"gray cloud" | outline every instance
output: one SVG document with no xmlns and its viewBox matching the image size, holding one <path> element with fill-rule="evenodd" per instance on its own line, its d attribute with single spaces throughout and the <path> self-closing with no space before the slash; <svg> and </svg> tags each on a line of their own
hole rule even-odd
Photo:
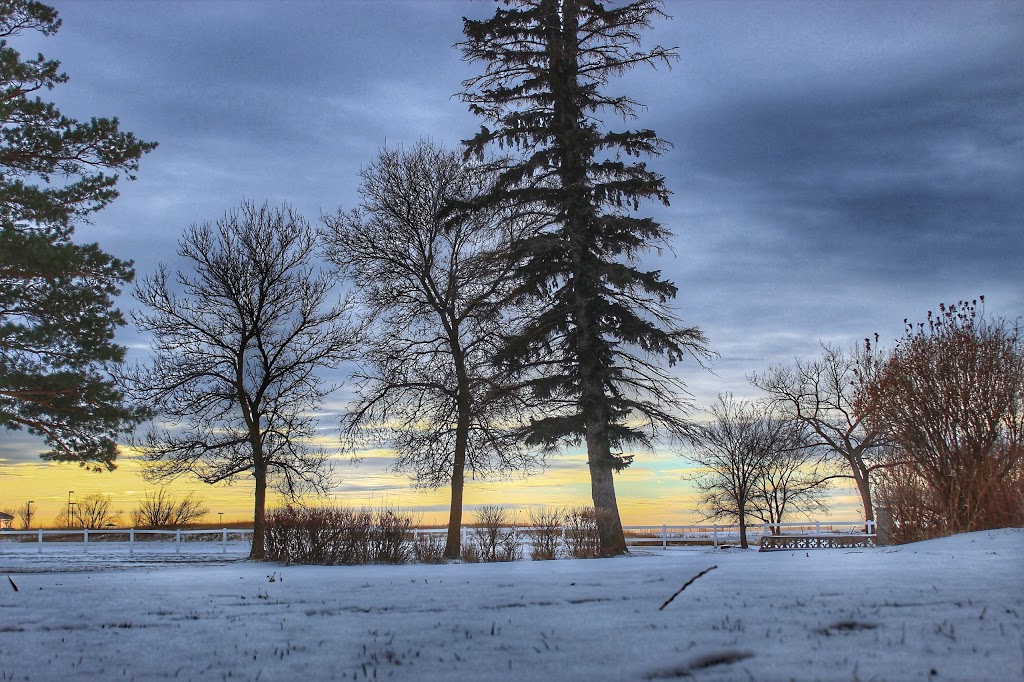
<svg viewBox="0 0 1024 682">
<path fill-rule="evenodd" d="M 675 147 L 650 165 L 664 174 L 674 194 L 671 208 L 644 207 L 674 230 L 673 252 L 647 259 L 680 286 L 678 307 L 687 323 L 703 325 L 720 355 L 713 376 L 686 365 L 680 371 L 702 405 L 723 389 L 749 393 L 743 375 L 817 350 L 818 339 L 847 345 L 877 330 L 887 339 L 899 335 L 903 317 L 919 318 L 938 302 L 984 293 L 995 315 L 1024 315 L 1024 194 L 1024 4 L 930 0 L 926 2 L 666 2 L 674 21 L 657 23 L 646 41 L 679 48 L 681 59 L 671 70 L 637 70 L 609 85 L 645 104 L 638 121 L 607 123 L 654 128 Z M 54 1 L 66 23 L 56 38 L 23 40 L 22 51 L 60 58 L 72 81 L 52 93 L 65 112 L 78 117 L 118 114 L 125 128 L 162 145 L 144 160 L 136 182 L 123 184 L 122 197 L 79 233 L 120 256 L 135 259 L 140 275 L 151 273 L 159 260 L 172 262 L 178 235 L 192 223 L 217 219 L 243 199 L 289 201 L 309 218 L 354 202 L 358 171 L 382 144 L 409 143 L 424 135 L 455 145 L 480 125 L 452 95 L 479 66 L 464 63 L 451 45 L 461 39 L 461 15 L 492 13 L 493 3 L 430 0 L 346 2 L 78 2 Z M 145 342 L 125 329 L 124 342 Z"/>
</svg>

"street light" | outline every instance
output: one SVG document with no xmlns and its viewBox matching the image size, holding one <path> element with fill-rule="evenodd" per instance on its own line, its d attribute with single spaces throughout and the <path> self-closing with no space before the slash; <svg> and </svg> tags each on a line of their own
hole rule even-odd
<svg viewBox="0 0 1024 682">
<path fill-rule="evenodd" d="M 68 495 L 68 509 L 67 518 L 68 528 L 72 528 L 72 506 L 73 504 L 71 500 L 71 496 L 74 492 L 73 490 L 69 490 Z"/>
<path fill-rule="evenodd" d="M 223 525 L 223 512 L 218 512 L 218 514 L 220 518 L 220 524 Z"/>
</svg>

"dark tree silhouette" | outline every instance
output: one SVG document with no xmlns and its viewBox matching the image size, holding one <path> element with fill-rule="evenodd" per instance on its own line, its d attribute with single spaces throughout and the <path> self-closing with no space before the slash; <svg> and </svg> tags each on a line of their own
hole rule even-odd
<svg viewBox="0 0 1024 682">
<path fill-rule="evenodd" d="M 324 491 L 328 482 L 325 451 L 314 444 L 317 411 L 329 391 L 316 371 L 335 367 L 353 356 L 358 333 L 350 324 L 348 304 L 328 305 L 337 276 L 331 271 L 318 270 L 313 266 L 314 232 L 306 221 L 287 207 L 273 208 L 246 203 L 215 224 L 192 226 L 180 241 L 179 254 L 194 270 L 171 276 L 165 267 L 136 285 L 136 298 L 147 308 L 133 316 L 140 329 L 153 335 L 151 365 L 129 373 L 133 393 L 155 409 L 158 421 L 139 442 L 149 480 L 166 480 L 188 473 L 211 485 L 247 474 L 255 478 L 254 534 L 250 558 L 263 559 L 265 503 L 269 477 L 273 476 L 282 491 L 292 495 L 308 489 Z"/>
<path fill-rule="evenodd" d="M 828 451 L 814 445 L 814 439 L 804 424 L 793 420 L 768 404 L 762 414 L 765 445 L 769 453 L 762 464 L 756 484 L 753 499 L 753 515 L 769 526 L 781 524 L 787 515 L 800 514 L 808 517 L 813 512 L 824 513 L 829 510 L 825 500 L 825 492 L 834 476 L 827 460 Z"/>
<path fill-rule="evenodd" d="M 801 471 L 806 465 L 813 469 L 816 461 L 800 425 L 774 412 L 770 404 L 736 399 L 730 394 L 723 394 L 709 411 L 713 418 L 711 422 L 700 427 L 700 435 L 687 457 L 700 468 L 693 478 L 699 497 L 698 506 L 708 519 L 735 519 L 739 525 L 741 547 L 748 547 L 747 528 L 751 515 L 767 523 L 780 523 L 786 510 L 812 500 L 824 480 L 810 471 Z"/>
<path fill-rule="evenodd" d="M 893 463 L 887 449 L 888 439 L 883 429 L 855 405 L 863 384 L 876 374 L 883 357 L 868 345 L 862 350 L 847 352 L 824 344 L 821 357 L 812 361 L 796 360 L 791 367 L 772 367 L 765 373 L 753 375 L 749 378 L 752 384 L 767 393 L 770 400 L 789 417 L 806 425 L 812 435 L 812 444 L 824 449 L 846 464 L 849 474 L 837 474 L 836 478 L 853 478 L 860 496 L 865 520 L 874 519 L 871 489 L 871 473 Z"/>
<path fill-rule="evenodd" d="M 487 187 L 488 177 L 464 162 L 459 154 L 423 141 L 408 151 L 383 149 L 373 164 L 362 171 L 361 203 L 355 210 L 325 217 L 323 235 L 328 256 L 353 283 L 372 323 L 361 354 L 365 365 L 354 377 L 359 399 L 345 419 L 343 430 L 350 445 L 358 446 L 367 435 L 384 441 L 397 452 L 396 470 L 411 473 L 418 484 L 429 487 L 451 486 L 451 503 L 445 557 L 459 558 L 465 477 L 529 470 L 535 462 L 513 438 L 526 406 L 511 385 L 512 377 L 490 364 L 503 331 L 516 323 L 509 309 L 501 307 L 509 289 L 510 264 L 504 253 L 510 240 L 525 229 L 527 224 L 502 207 L 453 211 L 454 204 L 467 205 Z"/>
<path fill-rule="evenodd" d="M 199 519 L 210 511 L 200 498 L 193 497 L 191 492 L 180 498 L 175 498 L 168 488 L 162 487 L 155 490 L 147 491 L 142 499 L 131 512 L 131 521 L 134 527 L 174 528 L 188 524 Z"/>
<path fill-rule="evenodd" d="M 683 416 L 685 388 L 679 379 L 665 369 L 688 355 L 706 356 L 705 338 L 697 327 L 680 328 L 668 306 L 678 290 L 657 272 L 637 269 L 638 254 L 669 237 L 669 232 L 652 219 L 633 215 L 643 200 L 669 201 L 662 176 L 627 158 L 659 154 L 667 145 L 651 130 L 606 131 L 599 125 L 602 112 L 633 119 L 636 103 L 627 96 L 605 94 L 608 79 L 640 64 L 668 63 L 677 55 L 666 48 L 640 49 L 639 32 L 663 14 L 657 0 L 642 0 L 614 8 L 592 0 L 513 0 L 487 21 L 464 20 L 465 41 L 460 44 L 465 60 L 484 63 L 484 73 L 464 82 L 463 100 L 495 129 L 484 127 L 467 143 L 468 153 L 480 156 L 493 145 L 520 151 L 520 156 L 503 164 L 489 201 L 516 204 L 546 222 L 544 229 L 515 240 L 510 246 L 521 296 L 539 306 L 539 313 L 507 342 L 496 358 L 515 371 L 536 372 L 527 385 L 548 404 L 547 415 L 532 422 L 525 443 L 550 449 L 585 442 L 603 555 L 626 552 L 612 476 L 630 463 L 625 446 L 648 447 L 660 429 L 684 435 L 690 428 Z"/>
<path fill-rule="evenodd" d="M 113 300 L 134 276 L 131 262 L 112 257 L 96 245 L 73 242 L 74 226 L 117 198 L 116 185 L 122 173 L 131 179 L 142 155 L 156 147 L 119 130 L 117 118 L 94 118 L 85 123 L 63 116 L 55 105 L 37 95 L 68 81 L 58 62 L 39 55 L 26 61 L 7 41 L 29 30 L 52 36 L 61 25 L 56 11 L 40 3 L 10 0 L 0 3 L 0 193 L 0 426 L 12 430 L 25 430 L 44 439 L 50 450 L 42 454 L 43 459 L 78 463 L 98 471 L 115 469 L 117 438 L 144 419 L 145 413 L 126 404 L 109 372 L 123 361 L 125 349 L 113 342 L 116 328 L 125 324 L 122 314 L 113 307 Z"/>
</svg>

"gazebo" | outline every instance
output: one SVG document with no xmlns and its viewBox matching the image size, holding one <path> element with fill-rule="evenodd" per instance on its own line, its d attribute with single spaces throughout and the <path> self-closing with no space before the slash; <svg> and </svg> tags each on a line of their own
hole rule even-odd
<svg viewBox="0 0 1024 682">
<path fill-rule="evenodd" d="M 0 512 L 0 530 L 11 529 L 15 517 L 11 515 L 4 512 Z"/>
</svg>

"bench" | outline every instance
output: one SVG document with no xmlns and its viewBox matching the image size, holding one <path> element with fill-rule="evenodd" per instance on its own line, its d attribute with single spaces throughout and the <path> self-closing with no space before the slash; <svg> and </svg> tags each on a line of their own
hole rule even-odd
<svg viewBox="0 0 1024 682">
<path fill-rule="evenodd" d="M 812 549 L 859 548 L 876 547 L 876 536 L 872 534 L 837 534 L 835 535 L 765 535 L 761 537 L 760 551 Z"/>
</svg>

